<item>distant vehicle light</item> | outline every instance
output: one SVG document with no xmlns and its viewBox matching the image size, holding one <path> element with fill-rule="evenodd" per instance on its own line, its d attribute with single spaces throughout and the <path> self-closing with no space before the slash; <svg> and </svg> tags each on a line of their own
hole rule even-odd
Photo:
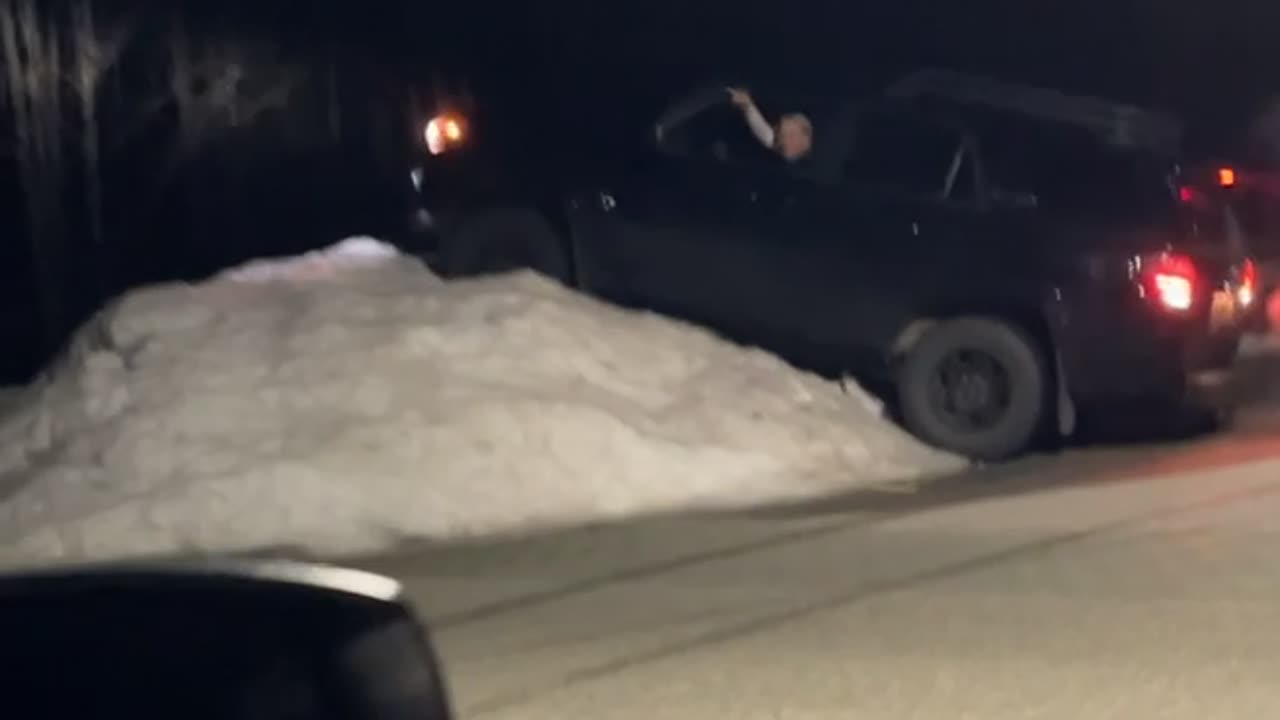
<svg viewBox="0 0 1280 720">
<path fill-rule="evenodd" d="M 1218 170 L 1218 181 L 1220 186 L 1229 188 L 1235 186 L 1237 182 L 1236 172 L 1233 168 L 1223 167 Z"/>
<path fill-rule="evenodd" d="M 441 154 L 445 151 L 446 147 L 445 139 L 438 120 L 433 119 L 427 123 L 424 134 L 424 138 L 429 152 L 433 155 L 437 155 Z"/>
<path fill-rule="evenodd" d="M 424 132 L 424 138 L 429 152 L 433 155 L 439 155 L 460 144 L 465 140 L 466 133 L 464 120 L 456 115 L 448 114 L 442 114 L 430 120 L 426 125 Z"/>
</svg>

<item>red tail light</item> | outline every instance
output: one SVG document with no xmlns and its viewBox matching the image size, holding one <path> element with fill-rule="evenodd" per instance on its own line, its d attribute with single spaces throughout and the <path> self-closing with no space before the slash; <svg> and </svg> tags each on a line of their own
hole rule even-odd
<svg viewBox="0 0 1280 720">
<path fill-rule="evenodd" d="M 1194 262 L 1187 256 L 1172 254 L 1166 254 L 1147 260 L 1142 267 L 1142 288 L 1144 296 L 1161 308 L 1169 311 L 1180 312 L 1187 312 L 1194 306 L 1197 292 L 1198 275 Z"/>
<path fill-rule="evenodd" d="M 1239 286 L 1237 290 L 1237 298 L 1242 306 L 1249 307 L 1255 302 L 1258 292 L 1258 272 L 1256 264 L 1252 259 L 1246 259 L 1241 266 Z"/>
</svg>

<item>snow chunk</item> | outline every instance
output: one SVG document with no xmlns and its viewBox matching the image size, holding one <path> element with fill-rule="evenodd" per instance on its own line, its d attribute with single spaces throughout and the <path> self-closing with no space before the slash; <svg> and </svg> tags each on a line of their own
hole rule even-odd
<svg viewBox="0 0 1280 720">
<path fill-rule="evenodd" d="M 331 556 L 375 552 L 409 539 L 448 539 L 690 508 L 727 508 L 820 495 L 958 469 L 962 461 L 922 446 L 880 416 L 879 404 L 853 383 L 837 384 L 801 373 L 765 352 L 731 345 L 702 330 L 661 317 L 609 307 L 531 273 L 448 283 L 375 241 L 360 239 L 302 259 L 253 263 L 198 285 L 165 285 L 138 290 L 118 300 L 80 333 L 62 362 L 20 397 L 0 423 L 0 486 L 22 484 L 0 503 L 0 558 L 8 562 L 103 559 L 176 552 L 230 552 L 289 547 Z"/>
<path fill-rule="evenodd" d="M 1266 334 L 1252 334 L 1244 336 L 1241 341 L 1239 349 L 1239 357 L 1244 358 L 1271 357 L 1280 356 L 1280 333 L 1270 333 Z"/>
<path fill-rule="evenodd" d="M 332 275 L 343 270 L 374 267 L 398 258 L 399 253 L 393 246 L 369 237 L 361 236 L 346 239 L 327 249 L 290 258 L 257 260 L 225 272 L 220 277 L 231 281 L 257 283 L 279 280 L 305 280 Z"/>
<path fill-rule="evenodd" d="M 11 408 L 19 404 L 24 388 L 15 386 L 0 386 L 0 417 L 8 413 Z"/>
</svg>

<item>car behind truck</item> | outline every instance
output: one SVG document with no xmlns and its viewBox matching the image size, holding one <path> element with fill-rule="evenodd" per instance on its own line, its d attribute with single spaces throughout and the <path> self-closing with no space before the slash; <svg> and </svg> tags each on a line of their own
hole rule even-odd
<svg viewBox="0 0 1280 720">
<path fill-rule="evenodd" d="M 923 73 L 869 102 L 821 102 L 804 105 L 817 130 L 813 156 L 789 167 L 752 137 L 723 87 L 704 90 L 682 99 L 657 121 L 652 151 L 595 179 L 541 194 L 490 194 L 491 202 L 466 206 L 424 194 L 424 206 L 438 221 L 441 271 L 466 276 L 528 267 L 609 301 L 703 324 L 733 340 L 771 350 L 798 366 L 833 376 L 850 374 L 887 397 L 906 428 L 931 444 L 977 459 L 996 460 L 1019 454 L 1045 435 L 1071 433 L 1080 414 L 1105 413 L 1120 405 L 1225 418 L 1233 407 L 1232 370 L 1256 276 L 1241 244 L 1233 242 L 1224 209 L 1209 196 L 1192 196 L 1178 164 L 1178 125 L 1167 117 L 1102 101 L 950 74 Z"/>
</svg>

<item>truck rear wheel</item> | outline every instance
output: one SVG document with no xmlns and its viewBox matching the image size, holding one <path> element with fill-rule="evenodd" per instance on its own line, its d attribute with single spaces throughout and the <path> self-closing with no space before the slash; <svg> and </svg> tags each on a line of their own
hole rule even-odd
<svg viewBox="0 0 1280 720">
<path fill-rule="evenodd" d="M 568 260 L 561 240 L 548 223 L 534 211 L 516 209 L 491 211 L 465 221 L 458 230 L 444 240 L 441 256 L 441 267 L 447 275 L 461 277 L 497 274 L 525 269 L 530 269 L 558 281 L 567 281 L 569 277 Z"/>
<path fill-rule="evenodd" d="M 1034 340 L 1023 330 L 995 318 L 967 317 L 941 322 L 927 332 L 907 353 L 898 377 L 898 399 L 906 429 L 932 445 L 978 460 L 1002 460 L 1025 451 L 1040 431 L 1049 406 L 1048 395 L 1049 375 L 1044 357 Z"/>
</svg>

